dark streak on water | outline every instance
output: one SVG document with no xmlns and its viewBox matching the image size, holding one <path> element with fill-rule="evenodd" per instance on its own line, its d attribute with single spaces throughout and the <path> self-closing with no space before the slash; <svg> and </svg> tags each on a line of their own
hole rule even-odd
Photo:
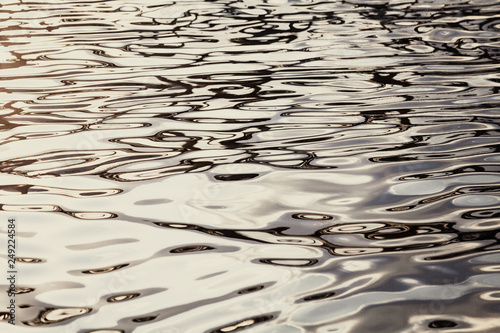
<svg viewBox="0 0 500 333">
<path fill-rule="evenodd" d="M 0 4 L 1 135 L 0 202 L 3 215 L 19 220 L 17 326 L 6 325 L 7 313 L 1 312 L 2 332 L 154 333 L 247 332 L 264 333 L 347 332 L 499 332 L 500 270 L 500 147 L 499 143 L 500 77 L 500 3 L 488 0 L 358 1 L 229 0 L 203 1 L 58 1 L 52 3 L 6 0 Z"/>
</svg>

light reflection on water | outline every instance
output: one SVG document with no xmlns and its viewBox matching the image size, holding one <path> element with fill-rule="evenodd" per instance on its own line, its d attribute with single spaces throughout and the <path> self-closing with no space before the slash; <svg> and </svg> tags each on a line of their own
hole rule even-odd
<svg viewBox="0 0 500 333">
<path fill-rule="evenodd" d="M 5 0 L 0 6 L 1 131 L 0 202 L 4 217 L 15 217 L 19 224 L 17 326 L 7 325 L 7 313 L 1 312 L 2 332 L 93 333 L 212 333 L 245 331 L 258 333 L 353 332 L 496 332 L 500 291 L 499 239 L 500 189 L 498 142 L 500 6 L 497 1 L 481 0 L 432 1 L 317 1 L 313 0 L 131 1 L 62 1 L 51 3 Z"/>
</svg>

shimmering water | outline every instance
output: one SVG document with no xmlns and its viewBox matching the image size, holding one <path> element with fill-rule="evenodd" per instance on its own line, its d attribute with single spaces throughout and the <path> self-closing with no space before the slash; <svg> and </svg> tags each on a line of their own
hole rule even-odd
<svg viewBox="0 0 500 333">
<path fill-rule="evenodd" d="M 6 240 L 8 217 L 17 219 L 17 253 L 16 326 L 7 324 L 7 293 L 3 292 L 1 332 L 82 333 L 215 333 L 244 331 L 254 333 L 329 333 L 500 332 L 500 219 L 500 94 L 500 3 L 495 0 L 408 0 L 380 1 L 262 0 L 166 1 L 78 0 L 40 1 L 2 0 L 0 10 L 1 146 L 0 176 L 1 232 Z M 3 240 L 0 254 L 7 263 L 7 247 Z M 2 292 L 10 288 L 3 279 Z"/>
</svg>

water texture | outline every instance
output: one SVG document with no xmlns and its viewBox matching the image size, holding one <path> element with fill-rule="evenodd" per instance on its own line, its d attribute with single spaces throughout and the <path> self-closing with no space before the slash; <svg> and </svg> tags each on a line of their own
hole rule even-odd
<svg viewBox="0 0 500 333">
<path fill-rule="evenodd" d="M 167 1 L 78 0 L 40 1 L 2 0 L 0 8 L 0 137 L 0 199 L 2 240 L 6 238 L 8 217 L 18 220 L 18 271 L 16 326 L 9 325 L 5 305 L 0 309 L 1 332 L 72 333 L 310 333 L 500 332 L 500 152 L 500 2 L 491 0 L 406 0 L 384 1 L 259 0 Z M 9 303 L 6 292 L 1 292 L 1 304 Z M 2 244 L 2 263 L 9 258 Z M 0 289 L 8 291 L 5 279 Z"/>
</svg>

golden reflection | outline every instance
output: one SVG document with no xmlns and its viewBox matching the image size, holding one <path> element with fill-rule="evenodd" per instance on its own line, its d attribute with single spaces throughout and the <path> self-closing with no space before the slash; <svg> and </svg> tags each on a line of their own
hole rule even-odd
<svg viewBox="0 0 500 333">
<path fill-rule="evenodd" d="M 481 266 L 480 270 L 486 272 L 500 272 L 500 265 L 490 265 L 482 267 Z"/>
<path fill-rule="evenodd" d="M 7 321 L 11 318 L 10 313 L 6 312 L 0 312 L 0 321 Z"/>
<path fill-rule="evenodd" d="M 125 267 L 129 265 L 128 262 L 127 264 L 123 264 L 114 266 L 110 266 L 102 268 L 86 270 L 82 271 L 83 274 L 99 274 L 112 272 Z"/>
<path fill-rule="evenodd" d="M 30 293 L 36 290 L 34 289 L 36 288 L 25 287 L 18 287 L 11 291 L 15 294 L 25 294 Z"/>
<path fill-rule="evenodd" d="M 231 324 L 227 326 L 211 331 L 211 333 L 225 333 L 237 331 L 248 328 L 248 327 L 273 319 L 274 315 L 262 315 L 264 316 L 249 318 L 236 323 Z"/>
<path fill-rule="evenodd" d="M 76 317 L 84 315 L 92 311 L 92 308 L 81 308 L 76 307 L 72 308 L 63 308 L 49 309 L 45 311 L 40 313 L 36 319 L 26 322 L 27 325 L 32 326 L 38 326 L 57 323 Z"/>
<path fill-rule="evenodd" d="M 434 202 L 447 198 L 461 194 L 458 192 L 452 192 L 450 193 L 449 193 L 437 196 L 424 199 L 420 201 L 420 204 L 425 204 Z"/>
<path fill-rule="evenodd" d="M 250 319 L 246 320 L 234 325 L 226 327 L 220 329 L 221 332 L 232 332 L 240 328 L 246 327 L 255 324 L 255 320 L 253 319 Z"/>
<path fill-rule="evenodd" d="M 111 303 L 116 302 L 120 302 L 129 300 L 137 297 L 141 295 L 138 293 L 132 293 L 130 294 L 117 295 L 109 298 L 106 300 Z"/>
<path fill-rule="evenodd" d="M 500 290 L 494 290 L 496 291 L 491 291 L 482 293 L 480 296 L 480 298 L 486 301 L 490 301 L 499 302 L 500 300 Z"/>
<path fill-rule="evenodd" d="M 20 257 L 16 257 L 16 261 L 20 262 L 21 263 L 40 263 L 44 260 L 37 258 Z"/>
</svg>

